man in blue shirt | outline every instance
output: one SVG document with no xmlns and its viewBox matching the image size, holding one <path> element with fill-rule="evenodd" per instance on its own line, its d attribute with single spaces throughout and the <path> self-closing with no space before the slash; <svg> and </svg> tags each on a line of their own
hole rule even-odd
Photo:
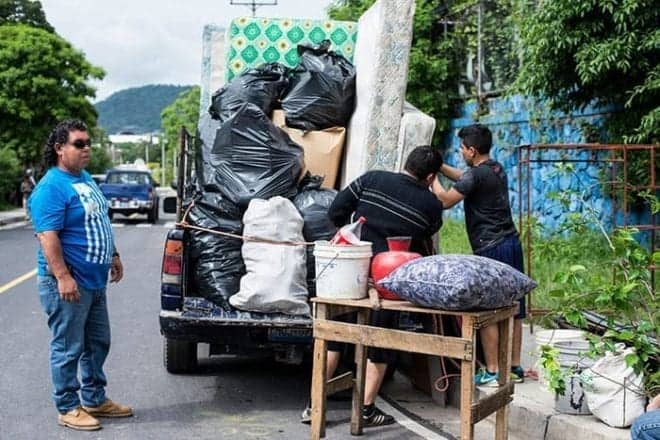
<svg viewBox="0 0 660 440">
<path fill-rule="evenodd" d="M 106 287 L 110 271 L 111 282 L 119 282 L 123 276 L 123 267 L 114 243 L 107 203 L 98 186 L 84 169 L 90 160 L 91 144 L 86 125 L 79 120 L 67 120 L 57 125 L 50 135 L 44 150 L 44 160 L 47 171 L 35 188 L 29 200 L 32 221 L 40 246 L 38 253 L 38 289 L 42 306 L 47 315 L 52 338 L 50 342 L 50 369 L 54 387 L 53 398 L 59 412 L 58 421 L 60 425 L 80 430 L 100 430 L 100 424 L 96 417 L 121 417 L 133 415 L 130 408 L 111 401 L 105 394 L 106 378 L 102 368 L 110 348 L 110 331 L 106 299 Z M 82 387 L 77 378 L 78 367 L 81 375 Z"/>
</svg>

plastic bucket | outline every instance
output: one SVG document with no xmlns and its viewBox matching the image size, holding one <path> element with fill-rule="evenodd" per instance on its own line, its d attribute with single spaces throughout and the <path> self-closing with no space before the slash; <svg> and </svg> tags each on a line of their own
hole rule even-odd
<svg viewBox="0 0 660 440">
<path fill-rule="evenodd" d="M 315 241 L 314 250 L 316 277 L 316 295 L 321 298 L 336 299 L 361 299 L 367 297 L 367 291 L 370 262 L 372 255 L 372 243 L 363 241 L 356 245 L 332 245 L 327 241 Z"/>
<path fill-rule="evenodd" d="M 588 407 L 579 375 L 583 370 L 592 366 L 595 361 L 585 356 L 589 349 L 589 344 L 587 340 L 574 339 L 558 342 L 553 345 L 559 350 L 558 359 L 561 369 L 572 369 L 574 374 L 567 378 L 564 393 L 562 396 L 557 395 L 555 401 L 555 410 L 561 413 L 579 415 L 589 415 L 591 412 Z"/>
<path fill-rule="evenodd" d="M 535 339 L 537 350 L 536 354 L 538 359 L 540 351 L 539 347 L 542 345 L 548 345 L 556 347 L 560 344 L 569 343 L 563 346 L 564 354 L 562 355 L 562 348 L 560 348 L 560 364 L 567 367 L 572 360 L 576 360 L 577 354 L 580 350 L 585 353 L 588 349 L 588 342 L 583 331 L 579 330 L 563 329 L 555 329 L 553 330 L 542 330 L 535 332 Z M 545 377 L 544 372 L 537 360 L 537 366 L 539 373 L 539 385 L 547 392 L 547 381 Z M 563 365 L 561 360 L 562 356 L 564 361 Z"/>
<path fill-rule="evenodd" d="M 566 379 L 564 394 L 555 396 L 555 410 L 561 413 L 577 415 L 589 415 L 591 412 L 588 407 L 581 380 L 578 373 L 577 373 Z"/>
</svg>

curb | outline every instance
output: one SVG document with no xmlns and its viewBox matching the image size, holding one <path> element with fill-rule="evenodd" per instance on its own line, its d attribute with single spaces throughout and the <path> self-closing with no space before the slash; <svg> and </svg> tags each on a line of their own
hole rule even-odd
<svg viewBox="0 0 660 440">
<path fill-rule="evenodd" d="M 9 225 L 22 222 L 28 221 L 28 217 L 27 216 L 23 214 L 24 215 L 13 216 L 4 218 L 0 218 L 0 227 Z"/>
</svg>

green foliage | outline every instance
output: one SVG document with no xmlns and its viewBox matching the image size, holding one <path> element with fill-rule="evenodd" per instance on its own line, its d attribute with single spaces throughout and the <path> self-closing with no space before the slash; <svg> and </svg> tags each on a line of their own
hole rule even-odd
<svg viewBox="0 0 660 440">
<path fill-rule="evenodd" d="M 29 0 L 0 0 L 0 26 L 8 24 L 24 24 L 33 27 L 39 28 L 49 32 L 54 32 L 54 29 L 47 20 L 42 7 L 41 2 Z"/>
<path fill-rule="evenodd" d="M 196 86 L 186 91 L 180 93 L 175 101 L 161 111 L 161 124 L 166 144 L 165 145 L 166 157 L 172 157 L 172 152 L 177 151 L 179 139 L 179 134 L 182 127 L 186 128 L 188 132 L 194 134 L 199 118 L 200 87 Z M 165 178 L 167 183 L 174 178 L 171 168 L 166 167 L 166 173 Z"/>
<path fill-rule="evenodd" d="M 61 120 L 74 117 L 84 120 L 90 126 L 95 126 L 96 112 L 87 97 L 94 97 L 94 90 L 87 82 L 92 79 L 102 79 L 104 72 L 87 61 L 83 54 L 57 35 L 43 30 L 22 25 L 0 25 L 0 145 L 14 151 L 19 161 L 26 165 L 40 163 L 42 147 L 51 129 Z"/>
<path fill-rule="evenodd" d="M 89 163 L 86 169 L 90 174 L 103 174 L 109 169 L 113 167 L 112 161 L 110 156 L 107 152 L 105 148 L 95 145 L 92 150 Z"/>
<path fill-rule="evenodd" d="M 7 147 L 0 147 L 0 174 L 0 204 L 4 205 L 4 201 L 9 200 L 10 196 L 17 190 L 22 174 L 22 168 L 20 162 L 16 156 L 15 152 L 11 149 Z"/>
<path fill-rule="evenodd" d="M 439 252 L 443 254 L 471 254 L 472 252 L 464 222 L 456 219 L 447 218 L 443 220 L 443 225 L 440 230 L 439 247 Z"/>
<path fill-rule="evenodd" d="M 181 92 L 189 90 L 191 86 L 163 85 L 149 85 L 140 87 L 127 89 L 119 91 L 95 105 L 99 115 L 99 124 L 107 133 L 116 134 L 123 132 L 138 134 L 150 133 L 158 131 L 161 125 L 160 116 L 163 109 L 174 101 Z"/>
<path fill-rule="evenodd" d="M 587 0 L 554 0 L 540 2 L 538 9 L 522 21 L 521 35 L 523 64 L 518 80 L 518 88 L 524 93 L 549 99 L 554 108 L 567 110 L 592 103 L 614 105 L 626 109 L 611 118 L 611 139 L 616 141 L 618 137 L 626 142 L 651 143 L 660 141 L 660 26 L 660 10 L 654 0 L 614 0 L 603 2 Z"/>
</svg>

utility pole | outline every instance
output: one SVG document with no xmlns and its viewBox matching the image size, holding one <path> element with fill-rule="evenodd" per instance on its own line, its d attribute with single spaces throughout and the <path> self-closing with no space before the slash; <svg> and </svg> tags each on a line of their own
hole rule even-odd
<svg viewBox="0 0 660 440">
<path fill-rule="evenodd" d="M 163 138 L 162 134 L 159 138 L 159 142 L 161 147 L 161 185 L 165 185 L 165 169 L 166 165 L 165 148 L 165 141 L 164 143 Z"/>
<path fill-rule="evenodd" d="M 261 1 L 251 0 L 247 1 L 235 0 L 230 0 L 230 5 L 238 5 L 247 6 L 251 8 L 252 13 L 252 17 L 255 17 L 256 13 L 256 9 L 261 6 L 277 6 L 277 0 L 265 1 Z"/>
</svg>

